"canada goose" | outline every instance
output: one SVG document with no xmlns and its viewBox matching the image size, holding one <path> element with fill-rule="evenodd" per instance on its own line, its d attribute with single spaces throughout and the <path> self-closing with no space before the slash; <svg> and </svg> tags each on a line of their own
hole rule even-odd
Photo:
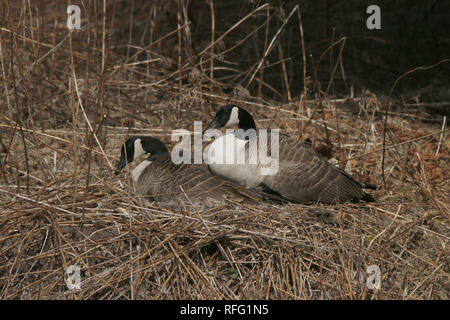
<svg viewBox="0 0 450 320">
<path fill-rule="evenodd" d="M 233 152 L 250 154 L 248 146 L 249 139 L 241 136 L 236 131 L 217 138 L 207 146 L 204 153 L 205 159 L 213 173 L 250 188 L 257 188 L 268 194 L 272 194 L 277 199 L 281 198 L 288 201 L 308 204 L 318 202 L 331 203 L 362 200 L 369 201 L 375 201 L 373 197 L 362 190 L 364 188 L 376 189 L 375 186 L 357 182 L 345 171 L 331 164 L 311 147 L 286 135 L 279 134 L 278 155 L 278 170 L 273 174 L 261 174 L 261 163 L 251 164 L 246 160 L 246 164 L 230 164 L 217 161 L 224 153 L 233 153 Z M 252 129 L 256 130 L 256 125 L 251 115 L 244 109 L 231 103 L 220 108 L 211 122 L 204 132 L 209 129 L 237 127 L 244 130 Z M 269 145 L 267 150 L 271 153 Z M 231 145 L 232 149 L 226 149 Z"/>
<path fill-rule="evenodd" d="M 142 161 L 132 172 L 133 179 L 136 183 L 136 190 L 147 199 L 171 206 L 176 205 L 204 205 L 209 206 L 219 203 L 228 198 L 234 198 L 238 201 L 245 200 L 252 203 L 260 201 L 263 197 L 256 191 L 247 189 L 210 173 L 206 165 L 184 164 L 174 164 L 166 146 L 158 139 L 148 136 L 135 136 L 126 140 L 121 149 L 121 156 L 115 174 L 117 175 L 125 166 L 145 154 L 151 154 L 148 158 Z"/>
</svg>

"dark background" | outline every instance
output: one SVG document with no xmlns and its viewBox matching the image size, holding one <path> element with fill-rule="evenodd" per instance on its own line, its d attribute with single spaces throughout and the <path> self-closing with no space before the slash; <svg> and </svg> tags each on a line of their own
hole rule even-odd
<svg viewBox="0 0 450 320">
<path fill-rule="evenodd" d="M 395 79 L 411 69 L 433 65 L 445 58 L 450 58 L 450 1 L 443 0 L 429 1 L 355 1 L 328 1 L 270 1 L 270 22 L 268 38 L 270 42 L 293 7 L 299 2 L 303 23 L 306 52 L 307 75 L 311 78 L 309 95 L 313 96 L 317 89 L 313 84 L 314 76 L 312 60 L 316 63 L 323 52 L 335 41 L 345 35 L 346 41 L 342 53 L 342 66 L 345 73 L 345 80 L 339 66 L 328 93 L 335 96 L 348 96 L 352 85 L 356 95 L 366 88 L 379 95 L 388 95 Z M 279 101 L 287 101 L 288 95 L 283 77 L 282 64 L 278 62 L 284 57 L 291 98 L 298 97 L 303 90 L 303 68 L 298 16 L 295 12 L 279 37 L 282 56 L 277 42 L 267 59 L 270 66 L 264 69 L 264 81 L 275 90 L 262 86 L 262 97 Z M 129 15 L 133 12 L 133 23 L 121 29 L 123 33 L 115 35 L 115 41 L 124 44 L 128 43 L 131 25 L 132 41 L 141 46 L 150 41 L 149 23 L 153 25 L 153 40 L 175 29 L 177 22 L 177 1 L 145 1 L 135 0 L 132 7 L 129 1 L 119 3 L 118 14 Z M 422 102 L 450 101 L 450 62 L 445 62 L 429 70 L 419 70 L 402 78 L 394 92 L 394 96 Z M 262 26 L 256 33 L 235 49 L 222 57 L 225 61 L 215 60 L 216 66 L 230 67 L 234 71 L 215 71 L 214 77 L 231 88 L 238 83 L 246 87 L 251 74 L 247 72 L 239 76 L 236 70 L 247 71 L 261 58 L 264 51 L 266 27 Z M 196 62 L 195 55 L 211 42 L 211 15 L 208 1 L 186 1 L 192 39 L 183 38 L 183 63 L 190 59 Z M 215 35 L 216 39 L 252 10 L 266 1 L 214 1 L 215 17 Z M 222 50 L 230 48 L 267 20 L 267 12 L 264 8 L 225 37 Z M 331 71 L 339 56 L 339 46 L 335 46 L 332 51 L 327 52 L 318 67 L 317 77 L 321 90 L 326 91 L 330 79 Z M 373 3 L 381 8 L 381 30 L 368 30 L 366 26 L 366 8 Z M 160 42 L 155 50 L 177 62 L 177 34 Z M 249 86 L 250 93 L 257 95 L 257 80 Z M 449 106 L 439 104 L 435 111 L 445 112 Z M 209 71 L 207 62 L 204 70 Z M 178 68 L 174 62 L 173 69 Z"/>
</svg>

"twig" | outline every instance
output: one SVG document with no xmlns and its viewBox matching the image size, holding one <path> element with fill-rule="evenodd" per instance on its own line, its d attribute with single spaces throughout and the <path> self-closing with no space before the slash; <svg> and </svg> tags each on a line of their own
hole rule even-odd
<svg viewBox="0 0 450 320">
<path fill-rule="evenodd" d="M 298 113 L 304 113 L 304 107 L 306 104 L 308 98 L 307 89 L 307 76 L 306 67 L 307 69 L 306 62 L 306 55 L 304 39 L 303 24 L 302 25 L 301 11 L 299 8 L 297 11 L 298 17 L 300 36 L 302 50 L 303 72 L 303 93 L 300 100 Z M 303 130 L 303 125 L 302 127 L 302 137 L 304 133 Z"/>
<path fill-rule="evenodd" d="M 215 33 L 215 19 L 214 4 L 214 0 L 209 0 L 211 16 L 211 45 L 212 43 L 210 50 L 210 78 L 213 82 L 214 78 L 214 53 Z M 213 84 L 211 81 L 210 86 L 210 92 L 213 93 Z"/>
<path fill-rule="evenodd" d="M 446 124 L 446 117 L 444 114 L 443 121 L 441 129 L 441 133 L 437 149 L 435 154 L 438 155 L 442 142 L 444 139 L 444 131 Z"/>
<path fill-rule="evenodd" d="M 277 39 L 279 35 L 286 25 L 295 11 L 296 9 L 297 11 L 299 7 L 298 3 L 290 13 L 281 26 L 278 30 L 277 32 L 270 42 L 268 47 L 264 53 L 263 56 L 255 69 L 246 86 L 247 89 L 251 83 L 261 67 L 265 59 L 272 49 L 274 44 Z"/>
</svg>

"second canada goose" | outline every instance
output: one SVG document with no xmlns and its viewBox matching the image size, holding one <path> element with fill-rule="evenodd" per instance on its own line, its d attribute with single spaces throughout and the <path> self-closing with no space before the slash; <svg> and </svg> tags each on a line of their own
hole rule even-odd
<svg viewBox="0 0 450 320">
<path fill-rule="evenodd" d="M 233 198 L 237 200 L 246 200 L 250 202 L 258 202 L 262 199 L 259 193 L 253 190 L 249 190 L 230 181 L 211 174 L 206 165 L 184 164 L 177 164 L 173 163 L 167 148 L 161 141 L 153 137 L 147 136 L 135 136 L 128 139 L 121 147 L 121 156 L 116 171 L 116 175 L 128 164 L 145 154 L 151 154 L 148 158 L 143 160 L 132 172 L 132 177 L 136 184 L 136 188 L 139 193 L 147 199 L 156 201 L 161 204 L 176 205 L 204 205 L 208 206 L 219 203 L 228 198 Z"/>
<path fill-rule="evenodd" d="M 311 147 L 286 135 L 279 134 L 279 143 L 278 170 L 273 174 L 261 174 L 261 163 L 232 164 L 215 161 L 225 153 L 241 153 L 250 154 L 248 140 L 238 135 L 236 131 L 217 138 L 205 149 L 205 159 L 209 164 L 210 169 L 213 173 L 250 188 L 257 188 L 279 199 L 307 204 L 316 202 L 331 203 L 362 200 L 369 201 L 375 201 L 371 195 L 364 192 L 363 188 L 375 189 L 375 186 L 357 182 L 345 171 L 331 164 Z M 251 115 L 244 109 L 231 103 L 220 108 L 205 131 L 222 127 L 229 128 L 237 127 L 245 131 L 251 129 L 256 130 L 256 125 Z M 233 149 L 227 149 L 230 145 Z M 272 150 L 269 145 L 268 151 Z"/>
</svg>

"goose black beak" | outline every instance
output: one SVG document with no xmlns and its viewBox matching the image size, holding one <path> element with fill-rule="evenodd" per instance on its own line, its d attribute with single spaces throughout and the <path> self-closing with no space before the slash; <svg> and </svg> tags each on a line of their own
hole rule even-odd
<svg viewBox="0 0 450 320">
<path fill-rule="evenodd" d="M 214 118 L 205 130 L 204 130 L 202 134 L 204 135 L 207 130 L 212 129 L 216 129 L 221 127 L 221 126 L 217 120 L 215 119 Z"/>
<path fill-rule="evenodd" d="M 122 169 L 126 166 L 126 162 L 124 157 L 121 157 L 119 162 L 115 171 L 115 175 L 118 175 Z"/>
</svg>

